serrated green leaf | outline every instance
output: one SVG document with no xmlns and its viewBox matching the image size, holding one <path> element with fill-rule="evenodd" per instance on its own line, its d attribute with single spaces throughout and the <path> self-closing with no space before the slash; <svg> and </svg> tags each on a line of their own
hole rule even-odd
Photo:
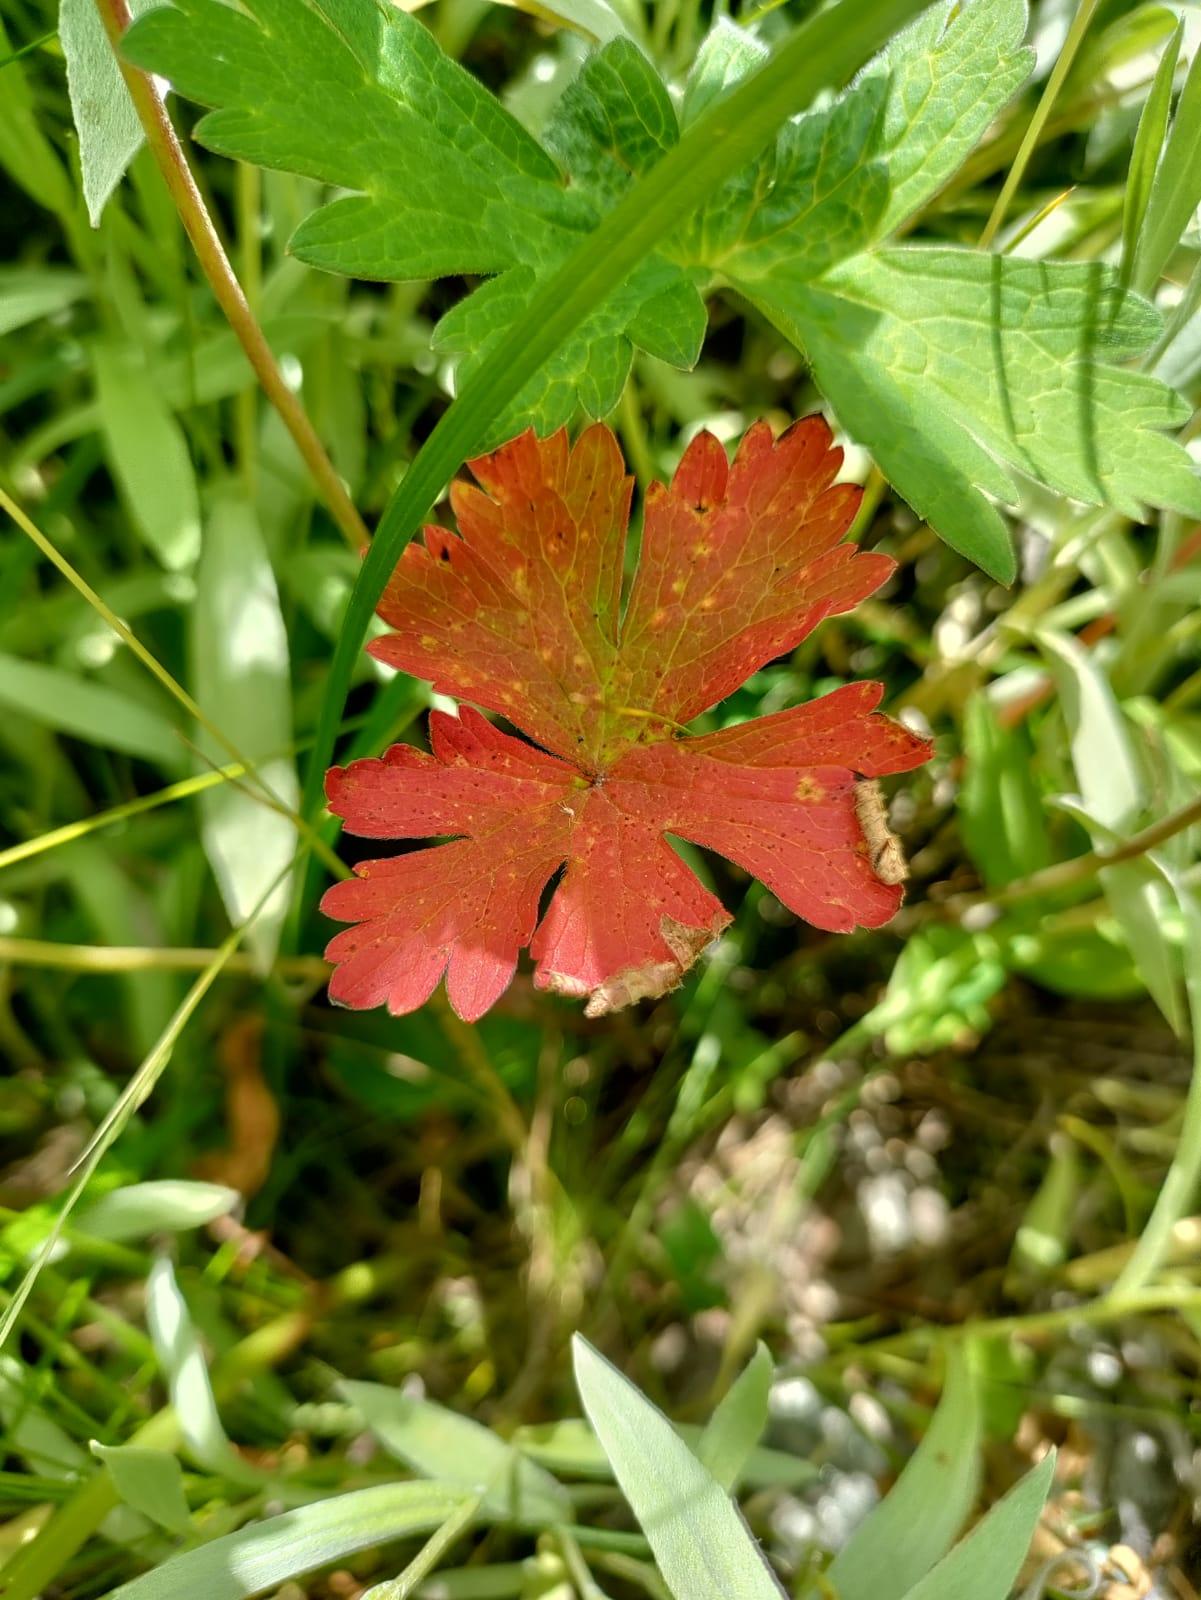
<svg viewBox="0 0 1201 1600">
<path fill-rule="evenodd" d="M 759 1342 L 754 1356 L 718 1404 L 696 1445 L 697 1458 L 724 1489 L 732 1490 L 740 1477 L 748 1459 L 766 1425 L 774 1366 L 766 1346 Z"/>
<path fill-rule="evenodd" d="M 861 254 L 812 283 L 779 292 L 771 281 L 746 292 L 811 358 L 817 380 L 847 428 L 870 448 L 899 493 L 950 543 L 1004 582 L 1013 576 L 1013 558 L 1003 521 L 978 491 L 1008 502 L 1016 497 L 1012 472 L 1024 473 L 1089 504 L 1109 504 L 1134 517 L 1149 503 L 1201 513 L 1201 485 L 1186 451 L 1161 431 L 1187 421 L 1187 406 L 1158 381 L 1114 364 L 1150 344 L 1159 323 L 1149 304 L 1118 292 L 1113 272 L 1098 264 L 1036 262 L 932 246 L 907 246 Z"/>
<path fill-rule="evenodd" d="M 191 624 L 192 689 L 199 707 L 248 759 L 257 763 L 258 775 L 278 804 L 294 811 L 300 792 L 293 759 L 283 753 L 292 741 L 289 649 L 275 578 L 254 512 L 231 485 L 215 494 L 206 522 Z M 290 879 L 280 876 L 296 849 L 296 831 L 289 817 L 271 805 L 258 787 L 227 783 L 205 790 L 198 799 L 203 844 L 232 924 L 242 923 L 272 883 L 279 882 L 247 935 L 247 945 L 264 971 L 271 965 L 288 902 Z M 199 750 L 216 766 L 228 759 L 228 752 L 202 727 L 195 734 Z"/>
<path fill-rule="evenodd" d="M 663 1578 L 676 1600 L 780 1600 L 783 1592 L 733 1501 L 674 1431 L 666 1417 L 578 1334 L 572 1342 L 576 1380 L 587 1414 L 610 1459 L 616 1477 L 651 1546 Z"/>
<path fill-rule="evenodd" d="M 840 1600 L 900 1600 L 948 1551 L 972 1508 L 980 1476 L 981 1415 L 976 1387 L 963 1352 L 951 1353 L 942 1398 L 923 1439 L 892 1490 L 855 1531 L 833 1563 L 827 1575 Z"/>
<path fill-rule="evenodd" d="M 944 186 L 1031 73 L 1035 53 L 1022 45 L 1028 21 L 1025 0 L 971 0 L 965 5 L 938 3 L 908 26 L 862 71 L 860 83 L 880 77 L 888 83 L 876 153 L 888 161 L 890 199 L 878 223 L 878 237 L 885 237 L 917 211 Z"/>
<path fill-rule="evenodd" d="M 681 126 L 686 127 L 763 62 L 768 53 L 766 47 L 750 32 L 723 16 L 718 18 L 700 46 L 684 87 L 680 117 Z"/>
<path fill-rule="evenodd" d="M 219 153 L 314 177 L 352 191 L 308 216 L 290 240 L 290 251 L 315 266 L 371 279 L 423 279 L 462 273 L 490 275 L 491 280 L 454 310 L 438 329 L 440 348 L 467 355 L 459 377 L 464 382 L 523 310 L 536 288 L 595 226 L 606 199 L 605 161 L 626 163 L 626 176 L 654 157 L 657 137 L 675 143 L 675 116 L 662 83 L 633 43 L 619 38 L 593 57 L 556 125 L 556 137 L 583 162 L 594 152 L 592 170 L 567 186 L 554 160 L 479 83 L 442 53 L 430 32 L 402 11 L 366 0 L 251 0 L 245 16 L 217 0 L 179 0 L 179 5 L 157 9 L 130 30 L 124 48 L 132 61 L 167 76 L 178 89 L 214 109 L 197 127 L 197 137 Z M 689 328 L 659 341 L 654 353 L 696 348 L 696 294 L 679 268 L 654 257 L 577 329 L 568 348 L 495 419 L 488 444 L 533 421 L 546 432 L 582 407 L 597 416 L 613 407 L 628 371 L 631 347 L 625 332 L 647 302 L 673 287 L 676 298 L 659 306 L 670 313 L 678 302 L 694 312 Z M 617 141 L 611 159 L 601 148 L 610 137 Z"/>
<path fill-rule="evenodd" d="M 434 1531 L 462 1504 L 463 1494 L 429 1482 L 405 1482 L 362 1489 L 311 1504 L 247 1526 L 170 1559 L 148 1573 L 110 1592 L 110 1600 L 244 1600 L 371 1547 Z"/>
<path fill-rule="evenodd" d="M 486 1427 L 437 1404 L 379 1384 L 344 1380 L 339 1391 L 362 1415 L 365 1423 L 390 1453 L 424 1476 L 484 1497 L 484 1506 L 493 1516 L 508 1517 L 523 1523 L 544 1526 L 573 1520 L 570 1496 L 552 1476 Z"/>
<path fill-rule="evenodd" d="M 1053 1450 L 990 1510 L 987 1516 L 938 1565 L 905 1594 L 904 1600 L 994 1600 L 1005 1600 L 1025 1558 L 1050 1487 L 1056 1456 Z"/>
<path fill-rule="evenodd" d="M 164 1451 L 133 1446 L 109 1446 L 93 1441 L 91 1450 L 103 1463 L 124 1503 L 170 1532 L 186 1533 L 192 1524 L 184 1492 L 181 1468 L 176 1457 Z"/>
<path fill-rule="evenodd" d="M 92 227 L 98 227 L 103 209 L 144 139 L 142 128 L 93 0 L 60 0 L 59 35 L 66 61 L 68 87 L 74 123 L 78 137 L 84 197 Z M 154 0 L 133 0 L 131 7 L 134 16 L 145 10 Z"/>
</svg>

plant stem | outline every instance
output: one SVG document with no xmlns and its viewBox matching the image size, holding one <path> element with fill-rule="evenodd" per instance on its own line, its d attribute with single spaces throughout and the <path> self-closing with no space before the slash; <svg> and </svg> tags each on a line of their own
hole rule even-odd
<svg viewBox="0 0 1201 1600">
<path fill-rule="evenodd" d="M 407 1600 L 435 1567 L 445 1553 L 470 1525 L 479 1510 L 481 1502 L 479 1495 L 467 1499 L 451 1514 L 407 1565 L 397 1578 L 373 1586 L 363 1595 L 363 1600 Z"/>
<path fill-rule="evenodd" d="M 0 962 L 88 973 L 123 973 L 147 971 L 202 971 L 218 952 L 208 948 L 182 947 L 91 946 L 0 935 Z M 277 961 L 272 970 L 283 976 L 323 981 L 330 970 L 320 957 L 298 956 Z M 249 955 L 235 953 L 226 960 L 222 968 L 228 975 L 261 976 L 261 966 Z"/>
<path fill-rule="evenodd" d="M 1178 895 L 1185 926 L 1185 976 L 1190 1008 L 1193 1038 L 1193 1068 L 1177 1148 L 1149 1219 L 1130 1258 L 1114 1284 L 1112 1295 L 1116 1300 L 1140 1292 L 1153 1279 L 1172 1248 L 1174 1231 L 1191 1209 L 1201 1182 L 1201 907 L 1186 889 L 1179 889 Z"/>
<path fill-rule="evenodd" d="M 1061 50 L 987 222 L 979 240 L 979 247 L 984 250 L 990 246 L 1007 213 L 1009 205 L 1021 182 L 1030 159 L 1041 137 L 1044 127 L 1096 10 L 1097 0 L 1081 0 Z"/>
<path fill-rule="evenodd" d="M 1029 898 L 1056 893 L 1089 880 L 1107 868 L 1142 856 L 1182 831 L 1201 822 L 1201 797 L 1198 797 L 1108 851 L 1091 851 L 1067 861 L 1056 863 L 994 891 L 954 896 L 940 903 L 926 902 L 932 913 L 960 915 L 975 905 L 1006 905 Z"/>
<path fill-rule="evenodd" d="M 353 548 L 362 549 L 370 543 L 369 534 L 299 400 L 289 388 L 233 270 L 161 98 L 148 75 L 128 65 L 121 57 L 120 42 L 132 19 L 126 0 L 96 0 L 97 8 L 155 160 L 166 183 L 205 276 L 263 389 L 288 429 L 335 523 Z"/>
</svg>

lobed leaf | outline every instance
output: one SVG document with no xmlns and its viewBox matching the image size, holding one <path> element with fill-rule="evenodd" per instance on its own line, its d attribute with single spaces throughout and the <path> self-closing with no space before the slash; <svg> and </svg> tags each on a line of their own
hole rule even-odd
<svg viewBox="0 0 1201 1600">
<path fill-rule="evenodd" d="M 837 931 L 886 923 L 901 901 L 900 883 L 877 877 L 856 802 L 860 780 L 919 765 L 929 753 L 925 742 L 877 714 L 880 685 L 853 684 L 811 704 L 698 738 L 675 738 L 680 726 L 731 692 L 758 666 L 798 644 L 825 616 L 847 610 L 888 576 L 892 562 L 842 543 L 859 497 L 854 486 L 832 484 L 841 459 L 821 418 L 805 419 L 775 442 L 763 424 L 749 430 L 731 467 L 719 442 L 703 433 L 690 445 L 670 486 L 649 489 L 638 563 L 623 610 L 622 585 L 630 488 L 611 432 L 594 426 L 571 449 L 563 432 L 543 441 L 528 433 L 472 465 L 481 488 L 454 487 L 459 534 L 432 526 L 406 551 L 380 606 L 394 632 L 372 642 L 372 652 L 394 667 L 431 678 L 438 689 L 503 714 L 543 749 L 495 728 L 474 710 L 431 716 L 431 756 L 404 745 L 327 775 L 328 803 L 353 832 L 373 838 L 451 837 L 450 844 L 363 864 L 322 901 L 329 916 L 356 924 L 330 942 L 331 998 L 358 1007 L 386 1004 L 398 1015 L 423 1004 L 445 971 L 450 1002 L 468 1020 L 482 1015 L 510 983 L 520 949 L 529 944 L 537 986 L 586 999 L 595 1016 L 670 989 L 731 918 L 667 842 L 670 835 L 713 849 L 762 879 L 785 904 L 817 926 Z M 564 874 L 539 922 L 541 894 L 561 867 Z"/>
</svg>

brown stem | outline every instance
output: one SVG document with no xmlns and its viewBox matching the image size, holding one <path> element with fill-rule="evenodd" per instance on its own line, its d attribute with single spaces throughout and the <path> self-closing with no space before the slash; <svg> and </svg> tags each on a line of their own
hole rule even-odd
<svg viewBox="0 0 1201 1600">
<path fill-rule="evenodd" d="M 235 274 L 196 183 L 165 106 L 150 78 L 121 59 L 120 42 L 132 19 L 126 0 L 96 0 L 98 12 L 116 57 L 151 150 L 216 299 L 240 343 L 268 399 L 274 405 L 297 446 L 334 521 L 353 548 L 364 549 L 371 538 L 304 409 L 287 384 Z"/>
<path fill-rule="evenodd" d="M 960 916 L 975 905 L 1003 906 L 1032 897 L 1061 891 L 1086 881 L 1107 868 L 1142 856 L 1170 838 L 1201 821 L 1201 796 L 1109 850 L 1095 851 L 1052 865 L 994 891 L 953 896 L 942 902 L 925 902 L 929 914 Z"/>
</svg>

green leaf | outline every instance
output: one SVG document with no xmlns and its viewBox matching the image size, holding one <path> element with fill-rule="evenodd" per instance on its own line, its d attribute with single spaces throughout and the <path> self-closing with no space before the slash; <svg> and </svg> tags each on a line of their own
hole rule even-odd
<svg viewBox="0 0 1201 1600">
<path fill-rule="evenodd" d="M 174 571 L 192 566 L 200 550 L 200 515 L 198 490 L 184 434 L 163 400 L 155 383 L 128 347 L 98 343 L 91 350 L 101 425 L 108 461 L 135 527 L 162 565 Z"/>
<path fill-rule="evenodd" d="M 423 279 L 462 273 L 496 275 L 452 314 L 438 331 L 442 349 L 473 353 L 464 378 L 489 354 L 536 288 L 597 225 L 602 162 L 578 184 L 566 186 L 553 159 L 487 91 L 441 51 L 431 33 L 414 18 L 369 0 L 317 0 L 300 8 L 283 0 L 251 0 L 245 16 L 217 0 L 180 0 L 177 6 L 157 9 L 130 30 L 124 48 L 132 61 L 166 75 L 180 91 L 216 109 L 200 121 L 196 136 L 217 152 L 314 177 L 352 191 L 306 218 L 289 242 L 292 254 L 324 269 L 384 280 Z M 580 403 L 594 415 L 612 409 L 628 371 L 631 347 L 626 332 L 646 301 L 681 280 L 680 269 L 660 260 L 579 326 L 552 370 L 493 418 L 489 440 L 501 439 L 533 419 L 545 430 L 567 419 Z M 634 101 L 623 108 L 616 160 L 644 163 L 652 157 L 655 129 L 675 142 L 675 117 L 663 85 L 634 44 L 618 38 L 591 62 L 576 94 L 575 112 L 609 133 L 607 93 L 629 77 Z M 587 146 L 581 129 L 573 135 L 560 123 L 559 134 L 582 151 Z M 689 339 L 677 337 L 675 347 L 688 351 Z"/>
<path fill-rule="evenodd" d="M 1152 184 L 1135 260 L 1134 284 L 1142 293 L 1151 293 L 1201 201 L 1201 51 L 1196 51 L 1178 101 L 1172 125 Z"/>
<path fill-rule="evenodd" d="M 575 1377 L 586 1411 L 612 1465 L 615 1476 L 651 1546 L 664 1579 L 676 1600 L 779 1600 L 783 1592 L 731 1498 L 677 1435 L 667 1418 L 578 1334 L 573 1341 Z"/>
<path fill-rule="evenodd" d="M 1050 851 L 1031 738 L 1026 727 L 1004 728 L 987 694 L 977 692 L 968 702 L 964 722 L 965 775 L 957 800 L 962 838 L 987 887 L 996 889 L 1049 865 Z"/>
<path fill-rule="evenodd" d="M 130 696 L 57 667 L 0 654 L 0 705 L 21 716 L 35 719 L 46 728 L 140 758 L 170 770 L 180 767 L 184 746 L 170 722 L 157 711 Z"/>
<path fill-rule="evenodd" d="M 937 3 L 896 37 L 830 109 L 808 114 L 782 129 L 776 148 L 753 172 L 741 175 L 708 206 L 694 243 L 700 258 L 740 284 L 769 275 L 783 282 L 801 282 L 894 232 L 946 183 L 1029 74 L 1034 55 L 1020 46 L 1027 26 L 1024 0 L 974 0 L 963 9 Z M 751 52 L 728 42 L 723 29 L 701 54 L 685 95 L 706 103 L 737 71 L 753 64 Z"/>
<path fill-rule="evenodd" d="M 95 0 L 60 0 L 59 35 L 66 61 L 67 81 L 74 124 L 78 136 L 84 197 L 92 227 L 98 227 L 104 207 L 143 142 L 144 135 L 132 101 L 100 19 Z M 136 16 L 154 0 L 134 0 L 131 9 Z"/>
<path fill-rule="evenodd" d="M 990 1510 L 987 1516 L 934 1569 L 905 1594 L 904 1600 L 966 1600 L 1006 1600 L 1030 1546 L 1053 1476 L 1056 1455 L 1053 1450 Z"/>
<path fill-rule="evenodd" d="M 169 1532 L 186 1533 L 191 1527 L 191 1518 L 184 1492 L 181 1468 L 176 1457 L 163 1451 L 133 1446 L 109 1447 L 93 1440 L 92 1451 L 104 1464 L 122 1501 Z"/>
<path fill-rule="evenodd" d="M 732 1491 L 743 1472 L 747 1462 L 766 1425 L 774 1366 L 767 1347 L 760 1341 L 753 1358 L 720 1401 L 696 1445 L 697 1458 L 723 1488 Z"/>
<path fill-rule="evenodd" d="M 0 337 L 26 324 L 62 311 L 85 293 L 88 284 L 81 275 L 61 269 L 12 267 L 0 271 Z"/>
<path fill-rule="evenodd" d="M 19 60 L 13 59 L 10 41 L 3 20 L 0 16 L 0 57 L 7 60 L 3 73 L 3 89 L 0 93 L 0 166 L 34 201 L 62 218 L 68 218 L 75 208 L 72 188 L 62 162 L 40 128 L 23 66 Z"/>
<path fill-rule="evenodd" d="M 317 1502 L 247 1526 L 170 1559 L 148 1573 L 110 1592 L 108 1600 L 237 1600 L 243 1600 L 372 1547 L 426 1533 L 437 1529 L 462 1503 L 463 1494 L 433 1483 L 407 1482 L 367 1488 Z"/>
<path fill-rule="evenodd" d="M 561 1485 L 548 1473 L 486 1427 L 434 1403 L 378 1384 L 346 1381 L 339 1385 L 340 1392 L 362 1415 L 365 1423 L 389 1452 L 422 1475 L 484 1497 L 484 1505 L 494 1516 L 507 1517 L 526 1525 L 545 1526 L 573 1520 L 571 1500 Z"/>
<path fill-rule="evenodd" d="M 293 738 L 288 644 L 275 578 L 253 510 L 231 484 L 215 494 L 205 528 L 191 626 L 192 688 L 199 707 L 245 757 L 256 763 L 259 777 L 278 802 L 294 812 L 300 792 L 294 764 L 285 752 Z M 297 843 L 294 823 L 270 805 L 258 786 L 247 780 L 210 787 L 199 796 L 202 841 L 232 924 L 241 923 L 290 861 Z M 285 874 L 247 936 L 247 945 L 264 971 L 272 964 L 288 902 L 290 880 Z M 228 750 L 201 727 L 195 733 L 199 750 L 216 766 L 228 760 Z"/>
<path fill-rule="evenodd" d="M 146 1281 L 146 1312 L 149 1331 L 166 1381 L 187 1449 L 196 1462 L 208 1470 L 247 1487 L 262 1488 L 264 1476 L 242 1459 L 232 1446 L 221 1423 L 200 1344 L 169 1260 L 161 1256 L 152 1267 Z"/>
<path fill-rule="evenodd" d="M 847 428 L 870 448 L 899 493 L 951 544 L 1003 581 L 1011 580 L 1015 566 L 1004 522 L 979 491 L 1011 503 L 1017 496 L 1012 472 L 1021 472 L 1089 504 L 1108 504 L 1136 518 L 1145 503 L 1201 512 L 1201 485 L 1185 449 L 1159 431 L 1185 422 L 1188 407 L 1157 380 L 1114 364 L 1149 345 L 1159 323 L 1151 307 L 1118 291 L 1112 272 L 1097 264 L 1036 262 L 930 246 L 894 247 L 856 256 L 811 284 L 782 288 L 773 279 L 744 287 L 749 296 L 811 358 L 817 380 Z"/>
<path fill-rule="evenodd" d="M 951 1352 L 941 1401 L 922 1441 L 890 1493 L 857 1528 L 829 1569 L 828 1577 L 840 1600 L 900 1600 L 944 1556 L 972 1510 L 980 1475 L 981 1414 L 976 1387 L 963 1352 Z"/>
<path fill-rule="evenodd" d="M 970 0 L 964 5 L 937 3 L 897 36 L 862 73 L 863 82 L 882 77 L 888 85 L 876 154 L 886 154 L 889 179 L 889 200 L 879 220 L 877 236 L 883 238 L 925 205 L 949 180 L 1032 72 L 1035 52 L 1023 46 L 1028 14 L 1024 0 Z"/>
<path fill-rule="evenodd" d="M 188 1180 L 153 1180 L 129 1185 L 109 1192 L 83 1211 L 73 1226 L 74 1232 L 118 1242 L 145 1238 L 159 1231 L 178 1232 L 201 1226 L 232 1211 L 242 1198 L 237 1191 L 222 1185 Z"/>
<path fill-rule="evenodd" d="M 1155 171 L 1163 149 L 1171 103 L 1174 76 L 1183 34 L 1183 21 L 1177 26 L 1165 46 L 1138 124 L 1127 177 L 1123 215 L 1121 277 L 1123 285 L 1132 281 Z"/>
<path fill-rule="evenodd" d="M 1035 635 L 1050 659 L 1068 726 L 1073 764 L 1083 803 L 1078 812 L 1096 836 L 1100 849 L 1119 841 L 1145 809 L 1146 787 L 1131 728 L 1097 659 L 1073 638 L 1043 627 Z M 1164 912 L 1168 891 L 1152 857 L 1106 867 L 1099 877 L 1140 977 L 1177 1034 L 1185 1030 L 1185 1013 L 1180 989 L 1178 956 L 1165 935 Z"/>
<path fill-rule="evenodd" d="M 527 1426 L 517 1430 L 514 1439 L 526 1455 L 558 1474 L 612 1481 L 612 1469 L 600 1443 L 588 1422 L 582 1419 L 567 1418 L 554 1423 Z M 775 1449 L 756 1447 L 749 1453 L 742 1470 L 742 1479 L 748 1488 L 796 1488 L 812 1482 L 819 1470 L 807 1460 Z M 695 1452 L 699 1449 L 704 1430 L 681 1424 L 676 1430 Z"/>
</svg>

